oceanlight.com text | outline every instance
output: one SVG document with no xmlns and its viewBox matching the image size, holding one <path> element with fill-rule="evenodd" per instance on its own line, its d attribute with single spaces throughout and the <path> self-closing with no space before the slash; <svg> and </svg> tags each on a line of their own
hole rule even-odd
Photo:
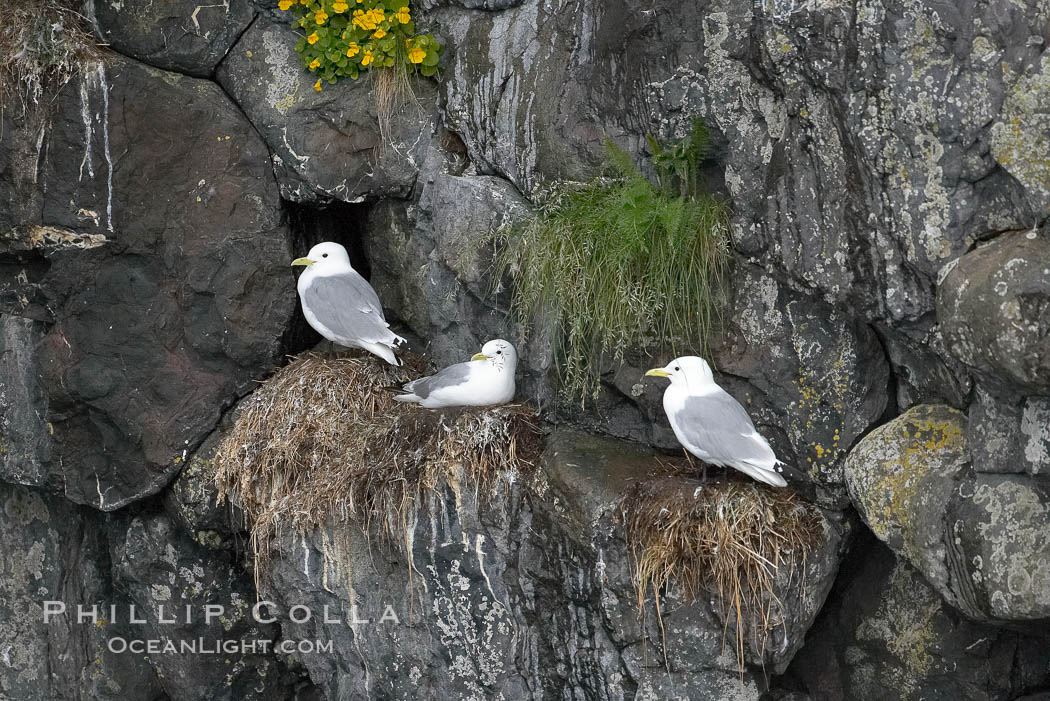
<svg viewBox="0 0 1050 701">
<path fill-rule="evenodd" d="M 237 655 L 267 654 L 271 652 L 286 654 L 300 654 L 333 653 L 333 640 L 280 640 L 262 639 L 250 640 L 228 639 L 207 639 L 203 638 L 178 640 L 164 639 L 127 639 L 119 636 L 107 640 L 107 647 L 110 652 L 116 654 L 128 653 L 157 655 L 162 654 Z"/>
</svg>

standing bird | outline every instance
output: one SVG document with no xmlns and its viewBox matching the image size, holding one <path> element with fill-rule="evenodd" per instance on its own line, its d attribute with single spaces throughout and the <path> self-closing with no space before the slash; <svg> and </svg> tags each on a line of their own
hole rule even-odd
<svg viewBox="0 0 1050 701">
<path fill-rule="evenodd" d="M 486 342 L 480 353 L 475 354 L 470 361 L 455 364 L 445 368 L 434 375 L 418 379 L 405 384 L 401 390 L 403 394 L 394 397 L 396 401 L 417 403 L 426 408 L 439 408 L 459 406 L 486 406 L 503 404 L 513 400 L 515 390 L 516 350 L 510 343 L 500 338 Z"/>
<path fill-rule="evenodd" d="M 346 249 L 342 245 L 332 242 L 324 242 L 313 246 L 306 256 L 292 260 L 292 266 L 306 266 L 297 283 L 297 288 L 304 314 L 309 324 L 325 338 L 339 345 L 364 349 L 382 358 L 392 365 L 401 364 L 392 351 L 406 340 L 392 332 L 384 316 L 379 298 L 369 283 L 352 268 Z"/>
<path fill-rule="evenodd" d="M 712 372 L 707 362 L 697 356 L 684 356 L 674 360 L 663 368 L 655 368 L 646 372 L 647 376 L 668 377 L 671 383 L 662 396 L 665 413 L 678 440 L 690 453 L 707 463 L 735 468 L 756 480 L 781 488 L 787 484 L 779 472 L 779 461 L 765 438 L 758 433 L 746 411 L 737 401 L 714 382 Z"/>
</svg>

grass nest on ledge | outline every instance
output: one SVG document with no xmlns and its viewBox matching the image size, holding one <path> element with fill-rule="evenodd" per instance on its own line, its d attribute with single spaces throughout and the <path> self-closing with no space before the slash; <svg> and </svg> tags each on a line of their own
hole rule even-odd
<svg viewBox="0 0 1050 701">
<path fill-rule="evenodd" d="M 218 494 L 241 507 L 248 525 L 258 573 L 268 562 L 272 545 L 285 529 L 305 534 L 334 517 L 404 545 L 414 509 L 425 502 L 425 492 L 447 483 L 456 493 L 457 503 L 470 491 L 475 501 L 505 494 L 512 483 L 532 484 L 543 442 L 535 408 L 523 405 L 436 411 L 396 402 L 388 388 L 425 374 L 421 358 L 407 354 L 404 367 L 392 367 L 371 357 L 306 353 L 278 371 L 250 396 L 216 453 Z"/>
<path fill-rule="evenodd" d="M 759 651 L 764 649 L 769 635 L 783 620 L 784 603 L 778 594 L 796 583 L 799 596 L 804 596 L 807 553 L 823 536 L 823 518 L 819 510 L 788 489 L 772 489 L 734 476 L 705 484 L 677 469 L 671 474 L 660 476 L 632 485 L 620 500 L 628 546 L 633 560 L 639 615 L 643 615 L 646 598 L 652 593 L 660 627 L 663 632 L 660 593 L 677 584 L 682 603 L 689 604 L 701 598 L 714 597 L 723 626 L 723 646 L 732 623 L 735 631 L 735 652 L 742 675 L 745 657 L 745 629 L 749 630 Z"/>
</svg>

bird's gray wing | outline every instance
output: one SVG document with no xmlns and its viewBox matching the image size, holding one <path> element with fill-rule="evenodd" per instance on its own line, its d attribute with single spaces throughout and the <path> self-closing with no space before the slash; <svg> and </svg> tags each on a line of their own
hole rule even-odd
<svg viewBox="0 0 1050 701">
<path fill-rule="evenodd" d="M 757 432 L 745 409 L 730 394 L 721 391 L 701 396 L 691 396 L 687 398 L 682 409 L 675 414 L 675 420 L 684 438 L 694 446 L 708 453 L 712 459 L 739 460 L 743 461 L 764 460 L 769 459 L 769 449 L 751 435 Z"/>
<path fill-rule="evenodd" d="M 471 365 L 467 362 L 452 365 L 443 369 L 434 375 L 415 380 L 404 385 L 404 391 L 413 393 L 421 399 L 427 399 L 434 391 L 463 384 L 469 379 Z"/>
<path fill-rule="evenodd" d="M 369 343 L 388 343 L 397 336 L 390 331 L 384 317 L 380 300 L 371 285 L 354 270 L 344 274 L 315 277 L 303 292 L 303 302 L 318 319 L 334 333 L 348 340 L 363 341 Z"/>
</svg>

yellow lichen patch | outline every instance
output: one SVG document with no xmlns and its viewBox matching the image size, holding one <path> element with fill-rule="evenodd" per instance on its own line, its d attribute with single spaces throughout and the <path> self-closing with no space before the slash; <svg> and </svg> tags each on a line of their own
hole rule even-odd
<svg viewBox="0 0 1050 701">
<path fill-rule="evenodd" d="M 792 433 L 798 445 L 808 445 L 807 472 L 812 479 L 819 480 L 821 475 L 834 468 L 846 450 L 840 444 L 841 434 L 845 429 L 842 420 L 853 391 L 850 359 L 856 355 L 853 344 L 848 338 L 844 338 L 835 349 L 835 355 L 830 364 L 811 366 L 805 362 L 807 353 L 800 340 L 795 343 L 795 350 L 801 360 L 798 377 L 793 381 L 799 397 L 790 407 L 795 418 Z M 812 442 L 813 436 L 826 436 L 829 432 L 832 436 L 830 442 Z"/>
<path fill-rule="evenodd" d="M 298 87 L 298 81 L 296 84 L 296 91 L 285 96 L 275 102 L 273 106 L 276 111 L 282 114 L 287 113 L 297 102 L 296 98 Z"/>
<path fill-rule="evenodd" d="M 846 473 L 853 495 L 873 532 L 884 542 L 899 536 L 906 555 L 917 561 L 921 559 L 919 548 L 923 545 L 912 541 L 918 534 L 918 518 L 927 511 L 922 502 L 932 495 L 931 485 L 959 468 L 965 462 L 966 448 L 963 413 L 948 407 L 936 405 L 916 407 L 867 436 L 850 457 Z"/>
<path fill-rule="evenodd" d="M 937 637 L 934 626 L 944 604 L 937 595 L 917 580 L 917 576 L 906 565 L 898 564 L 883 594 L 877 610 L 859 626 L 857 638 L 885 646 L 901 665 L 887 665 L 884 681 L 903 698 L 909 698 L 915 693 L 916 680 L 924 679 L 934 671 L 936 660 L 931 651 L 935 648 Z"/>
</svg>

